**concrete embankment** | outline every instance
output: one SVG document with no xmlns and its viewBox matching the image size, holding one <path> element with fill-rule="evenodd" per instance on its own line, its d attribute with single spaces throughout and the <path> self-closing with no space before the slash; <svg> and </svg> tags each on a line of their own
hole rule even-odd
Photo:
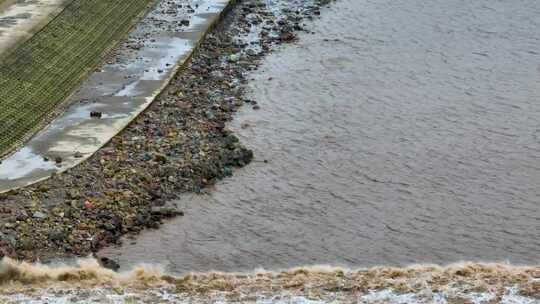
<svg viewBox="0 0 540 304">
<path fill-rule="evenodd" d="M 137 26 L 127 39 L 114 53 L 65 103 L 70 106 L 48 126 L 18 150 L 0 163 L 0 193 L 28 185 L 48 178 L 53 174 L 62 172 L 77 165 L 88 158 L 124 128 L 152 102 L 175 73 L 188 59 L 208 31 L 231 1 L 227 0 L 211 0 L 194 3 L 176 0 L 159 2 L 146 18 Z"/>
<path fill-rule="evenodd" d="M 0 3 L 0 58 L 19 44 L 28 39 L 34 34 L 43 28 L 49 22 L 59 14 L 66 5 L 74 0 L 48 0 L 28 1 L 2 0 Z"/>
<path fill-rule="evenodd" d="M 0 105 L 0 156 L 5 156 L 21 145 L 61 112 L 63 107 L 68 104 L 66 100 L 87 76 L 125 36 L 131 28 L 151 7 L 157 0 L 134 0 L 118 1 L 88 0 L 68 2 L 64 9 L 45 26 L 27 40 L 6 53 L 0 63 L 0 88 L 1 94 Z M 15 19 L 33 15 L 31 11 L 13 16 Z M 39 6 L 33 8 L 39 11 Z"/>
</svg>

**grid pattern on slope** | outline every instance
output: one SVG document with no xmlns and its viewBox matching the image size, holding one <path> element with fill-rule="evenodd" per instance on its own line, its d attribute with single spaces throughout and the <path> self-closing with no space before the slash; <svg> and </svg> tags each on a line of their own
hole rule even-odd
<svg viewBox="0 0 540 304">
<path fill-rule="evenodd" d="M 0 63 L 0 155 L 6 154 L 17 144 L 34 132 L 40 125 L 48 120 L 51 114 L 75 89 L 93 67 L 101 62 L 106 54 L 117 41 L 127 34 L 134 22 L 149 6 L 153 0 L 85 0 L 83 1 L 74 1 L 42 30 L 17 48 Z"/>
</svg>

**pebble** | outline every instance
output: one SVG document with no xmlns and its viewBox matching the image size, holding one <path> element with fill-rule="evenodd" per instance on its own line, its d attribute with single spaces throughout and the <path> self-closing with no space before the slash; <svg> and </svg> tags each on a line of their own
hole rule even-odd
<svg viewBox="0 0 540 304">
<path fill-rule="evenodd" d="M 102 112 L 95 111 L 91 111 L 93 112 L 90 112 L 90 117 L 95 118 L 102 118 Z"/>
<path fill-rule="evenodd" d="M 102 258 L 98 258 L 98 260 L 101 266 L 108 269 L 115 271 L 117 271 L 121 268 L 120 267 L 119 263 L 109 258 L 105 257 L 100 257 Z"/>
<path fill-rule="evenodd" d="M 59 229 L 55 229 L 55 230 L 50 231 L 48 236 L 49 240 L 54 241 L 62 241 L 65 239 L 65 235 L 64 231 Z"/>
<path fill-rule="evenodd" d="M 44 219 L 48 218 L 48 215 L 45 213 L 38 211 L 32 214 L 34 215 L 31 217 L 38 219 Z"/>
<path fill-rule="evenodd" d="M 4 228 L 9 229 L 15 228 L 17 225 L 14 223 L 5 223 L 4 226 Z"/>
</svg>

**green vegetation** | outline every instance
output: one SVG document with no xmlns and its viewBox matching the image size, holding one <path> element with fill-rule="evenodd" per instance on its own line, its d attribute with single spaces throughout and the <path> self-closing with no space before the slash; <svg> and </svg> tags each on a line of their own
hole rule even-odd
<svg viewBox="0 0 540 304">
<path fill-rule="evenodd" d="M 154 0 L 76 0 L 71 3 L 43 29 L 6 56 L 0 63 L 0 156 L 7 153 L 30 136 L 51 119 L 52 113 L 76 88 L 92 69 L 101 62 L 117 41 L 125 36 L 131 27 L 148 8 Z"/>
</svg>

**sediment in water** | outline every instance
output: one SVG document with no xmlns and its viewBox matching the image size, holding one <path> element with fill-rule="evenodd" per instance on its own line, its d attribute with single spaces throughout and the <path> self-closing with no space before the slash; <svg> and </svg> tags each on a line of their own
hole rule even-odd
<svg viewBox="0 0 540 304">
<path fill-rule="evenodd" d="M 52 266 L 16 262 L 5 257 L 0 264 L 0 298 L 9 299 L 41 300 L 45 298 L 52 302 L 63 299 L 67 293 L 72 297 L 83 296 L 94 293 L 85 301 L 98 300 L 111 300 L 114 296 L 128 303 L 130 299 L 145 303 L 165 300 L 172 303 L 184 303 L 189 302 L 208 303 L 220 300 L 224 302 L 255 302 L 267 299 L 266 303 L 280 303 L 287 300 L 302 298 L 311 301 L 350 303 L 391 303 L 395 300 L 409 299 L 408 303 L 431 303 L 436 300 L 440 303 L 478 303 L 474 299 L 490 299 L 488 303 L 504 303 L 506 299 L 518 299 L 518 303 L 530 303 L 540 300 L 540 268 L 502 264 L 461 263 L 443 267 L 435 265 L 420 265 L 403 268 L 378 267 L 356 270 L 326 266 L 303 267 L 281 271 L 258 270 L 250 273 L 193 273 L 178 277 L 166 274 L 161 267 L 142 265 L 124 273 L 117 273 L 101 267 L 97 261 L 91 258 L 78 260 L 73 264 Z"/>
</svg>

